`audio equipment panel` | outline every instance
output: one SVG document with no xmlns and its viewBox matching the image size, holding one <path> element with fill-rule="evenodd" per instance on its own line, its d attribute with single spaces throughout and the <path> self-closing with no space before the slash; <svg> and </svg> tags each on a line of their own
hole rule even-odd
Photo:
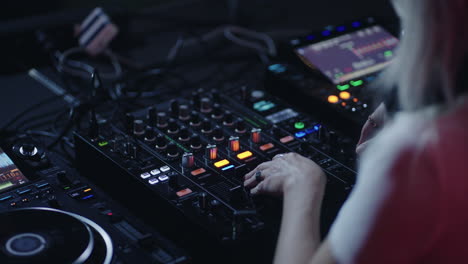
<svg viewBox="0 0 468 264">
<path fill-rule="evenodd" d="M 352 187 L 355 179 L 354 158 L 349 153 L 355 152 L 352 140 L 332 129 L 316 118 L 300 112 L 263 90 L 251 90 L 242 85 L 219 91 L 196 90 L 189 97 L 170 100 L 139 111 L 126 114 L 122 122 L 111 121 L 104 115 L 91 119 L 88 129 L 75 133 L 77 164 L 80 172 L 145 219 L 155 223 L 160 223 L 181 233 L 204 234 L 202 239 L 212 239 L 223 242 L 228 247 L 235 245 L 246 245 L 248 241 L 269 241 L 271 259 L 277 232 L 279 228 L 281 201 L 266 197 L 251 197 L 243 185 L 243 176 L 261 163 L 270 160 L 279 153 L 297 152 L 310 158 L 323 167 L 329 179 L 323 209 L 323 229 L 325 234 Z"/>
<path fill-rule="evenodd" d="M 41 144 L 29 138 L 20 138 L 5 142 L 0 150 L 0 230 L 0 262 L 5 263 L 118 263 L 189 263 L 189 259 L 185 253 L 164 237 L 152 227 L 145 225 L 124 208 L 117 204 L 105 193 L 91 183 L 78 176 L 75 171 L 64 164 L 58 156 L 46 152 Z"/>
</svg>

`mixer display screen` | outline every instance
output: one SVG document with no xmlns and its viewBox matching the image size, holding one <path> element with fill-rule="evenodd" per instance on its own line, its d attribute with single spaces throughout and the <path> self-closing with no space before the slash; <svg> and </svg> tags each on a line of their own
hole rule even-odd
<svg viewBox="0 0 468 264">
<path fill-rule="evenodd" d="M 0 147 L 0 192 L 2 192 L 16 186 L 21 185 L 29 181 L 28 180 L 13 162 L 4 151 Z"/>
<path fill-rule="evenodd" d="M 313 68 L 317 68 L 328 78 L 335 84 L 339 84 L 374 73 L 383 69 L 391 62 L 394 57 L 394 51 L 399 42 L 399 40 L 388 32 L 381 26 L 376 25 L 371 27 L 362 29 L 358 31 L 296 49 L 295 51 L 304 63 Z"/>
</svg>

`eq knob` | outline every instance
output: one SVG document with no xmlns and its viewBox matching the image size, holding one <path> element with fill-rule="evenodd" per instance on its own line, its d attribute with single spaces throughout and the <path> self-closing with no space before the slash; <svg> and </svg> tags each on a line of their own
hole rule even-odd
<svg viewBox="0 0 468 264">
<path fill-rule="evenodd" d="M 194 109 L 200 109 L 201 105 L 201 101 L 200 96 L 198 91 L 194 91 L 193 93 L 192 91 L 192 102 Z"/>
<path fill-rule="evenodd" d="M 220 105 L 218 104 L 214 104 L 213 107 L 212 114 L 212 118 L 216 119 L 220 119 L 223 117 L 223 113 L 224 114 L 222 109 Z"/>
<path fill-rule="evenodd" d="M 211 102 L 209 98 L 205 97 L 200 99 L 200 111 L 203 113 L 210 113 L 212 110 Z"/>
<path fill-rule="evenodd" d="M 190 134 L 189 130 L 185 127 L 181 127 L 179 135 L 179 139 L 180 141 L 184 141 L 184 142 L 189 140 L 190 138 Z"/>
<path fill-rule="evenodd" d="M 241 134 L 245 133 L 246 132 L 246 128 L 245 121 L 243 119 L 239 118 L 238 118 L 235 123 L 235 132 Z"/>
<path fill-rule="evenodd" d="M 159 112 L 157 115 L 157 125 L 160 129 L 161 128 L 167 127 L 168 123 L 167 122 L 168 118 L 166 113 L 164 112 Z"/>
<path fill-rule="evenodd" d="M 197 112 L 193 111 L 192 112 L 190 116 L 190 125 L 193 126 L 200 126 L 201 122 L 200 117 Z"/>
<path fill-rule="evenodd" d="M 170 112 L 172 117 L 177 118 L 179 115 L 179 109 L 180 111 L 179 102 L 176 100 L 171 100 L 170 105 Z"/>
<path fill-rule="evenodd" d="M 213 140 L 218 141 L 220 141 L 224 140 L 224 135 L 222 130 L 221 127 L 218 126 L 217 125 L 213 131 Z"/>
<path fill-rule="evenodd" d="M 161 134 L 159 134 L 156 136 L 155 143 L 155 147 L 158 149 L 166 149 L 167 145 L 167 140 L 165 136 Z"/>
<path fill-rule="evenodd" d="M 229 139 L 229 150 L 233 152 L 236 152 L 240 150 L 240 142 L 239 137 L 231 136 Z"/>
<path fill-rule="evenodd" d="M 150 142 L 156 141 L 155 140 L 156 138 L 156 134 L 154 130 L 151 126 L 146 126 L 145 131 L 145 138 L 144 136 L 145 141 Z"/>
<path fill-rule="evenodd" d="M 205 118 L 204 120 L 203 118 L 202 125 L 202 131 L 203 133 L 207 133 L 207 134 L 212 132 L 212 126 L 210 120 Z"/>
<path fill-rule="evenodd" d="M 37 147 L 33 144 L 29 143 L 24 143 L 19 149 L 19 153 L 24 157 L 30 158 L 36 156 L 38 152 L 39 152 Z"/>
<path fill-rule="evenodd" d="M 234 117 L 233 115 L 230 111 L 226 111 L 224 115 L 224 120 L 223 124 L 227 126 L 229 126 L 233 125 L 234 121 Z"/>
<path fill-rule="evenodd" d="M 190 147 L 193 149 L 200 149 L 202 146 L 201 140 L 199 135 L 197 134 L 193 134 L 191 138 L 190 139 Z"/>
<path fill-rule="evenodd" d="M 177 145 L 172 142 L 168 144 L 167 145 L 167 150 L 166 148 L 167 156 L 170 157 L 177 157 L 179 155 L 179 151 Z"/>
<path fill-rule="evenodd" d="M 154 127 L 156 126 L 157 122 L 157 111 L 155 107 L 149 107 L 147 110 L 147 121 L 149 126 Z"/>
<path fill-rule="evenodd" d="M 179 127 L 177 123 L 174 119 L 170 118 L 172 119 L 169 119 L 168 123 L 168 127 L 167 132 L 171 134 L 175 134 L 179 132 Z"/>
<path fill-rule="evenodd" d="M 143 121 L 144 120 L 139 120 L 134 120 L 133 129 L 133 134 L 136 136 L 140 136 L 144 134 L 145 132 L 145 125 Z"/>
<path fill-rule="evenodd" d="M 180 105 L 179 110 L 179 119 L 184 121 L 190 119 L 190 110 L 188 105 Z"/>
</svg>

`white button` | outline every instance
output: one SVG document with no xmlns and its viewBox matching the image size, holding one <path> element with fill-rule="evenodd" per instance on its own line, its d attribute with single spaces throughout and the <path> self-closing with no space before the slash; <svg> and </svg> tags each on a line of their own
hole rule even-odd
<svg viewBox="0 0 468 264">
<path fill-rule="evenodd" d="M 157 175 L 161 173 L 162 172 L 158 169 L 155 169 L 150 172 L 151 174 L 151 175 L 155 176 L 153 175 Z"/>
<path fill-rule="evenodd" d="M 145 172 L 140 175 L 142 179 L 146 179 L 150 177 L 152 175 L 150 173 L 146 172 Z"/>
<path fill-rule="evenodd" d="M 159 169 L 163 172 L 166 172 L 170 170 L 170 167 L 168 166 L 164 166 Z"/>
<path fill-rule="evenodd" d="M 153 185 L 159 182 L 160 181 L 156 178 L 151 178 L 148 182 Z"/>
<path fill-rule="evenodd" d="M 161 175 L 163 176 L 159 176 L 159 180 L 161 181 L 165 181 L 169 179 L 170 178 L 166 175 Z"/>
</svg>

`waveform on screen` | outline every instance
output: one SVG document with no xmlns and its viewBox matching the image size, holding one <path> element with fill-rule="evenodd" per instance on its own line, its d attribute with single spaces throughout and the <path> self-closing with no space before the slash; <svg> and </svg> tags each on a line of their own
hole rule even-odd
<svg viewBox="0 0 468 264">
<path fill-rule="evenodd" d="M 391 49 L 395 47 L 398 43 L 397 39 L 393 37 L 388 37 L 390 38 L 386 38 L 379 41 L 362 47 L 356 48 L 352 48 L 351 50 L 357 57 L 361 58 L 365 56 L 367 54 L 383 49 Z"/>
</svg>

